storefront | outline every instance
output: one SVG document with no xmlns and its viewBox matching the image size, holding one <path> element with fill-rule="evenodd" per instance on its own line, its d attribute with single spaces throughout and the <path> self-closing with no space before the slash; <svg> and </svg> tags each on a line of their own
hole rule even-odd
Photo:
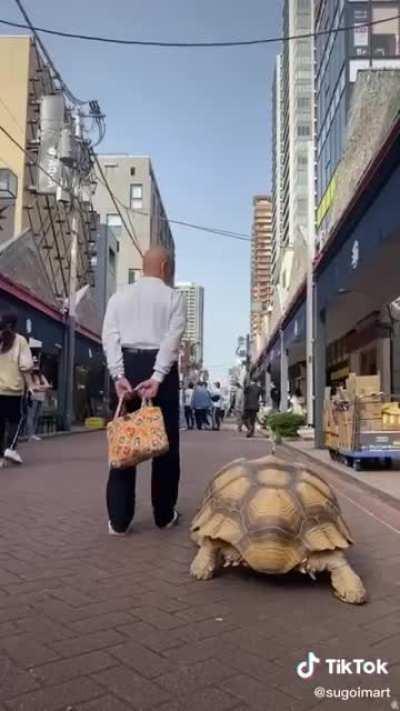
<svg viewBox="0 0 400 711">
<path fill-rule="evenodd" d="M 9 311 L 18 314 L 18 331 L 27 338 L 34 353 L 40 357 L 40 366 L 52 387 L 44 409 L 45 414 L 53 429 L 60 427 L 63 419 L 65 356 L 66 321 L 61 313 L 36 297 L 27 290 L 1 275 L 0 276 L 0 312 Z M 76 334 L 75 371 L 75 422 L 83 422 L 86 416 L 97 413 L 103 401 L 105 372 L 101 342 L 99 336 L 78 325 Z"/>
<path fill-rule="evenodd" d="M 347 368 L 360 374 L 380 374 L 382 389 L 390 395 L 391 389 L 390 344 L 390 326 L 384 317 L 386 307 L 400 295 L 399 271 L 400 257 L 400 212 L 397 199 L 400 194 L 400 120 L 394 127 L 375 159 L 370 165 L 351 202 L 337 224 L 316 268 L 316 328 L 315 345 L 316 415 L 316 444 L 323 445 L 323 423 L 322 419 L 324 394 L 327 383 L 326 372 L 330 370 L 330 380 L 335 377 L 337 382 L 343 380 Z"/>
</svg>

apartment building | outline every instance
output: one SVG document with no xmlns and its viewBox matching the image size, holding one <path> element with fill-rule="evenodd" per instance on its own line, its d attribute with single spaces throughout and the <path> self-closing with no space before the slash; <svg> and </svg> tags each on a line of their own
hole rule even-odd
<svg viewBox="0 0 400 711">
<path fill-rule="evenodd" d="M 272 203 L 270 196 L 259 195 L 254 197 L 253 202 L 254 215 L 253 219 L 251 261 L 251 339 L 254 350 L 259 350 L 262 344 L 264 318 L 271 307 L 273 294 L 272 273 Z"/>
<path fill-rule="evenodd" d="M 359 71 L 375 69 L 400 69 L 400 0 L 320 0 L 316 3 L 315 18 L 315 32 L 334 30 L 341 26 L 352 27 L 350 31 L 316 36 L 316 92 L 317 134 L 316 139 L 317 161 L 317 229 L 319 246 L 323 245 L 332 226 L 331 210 L 336 194 L 336 170 L 344 152 L 349 114 L 355 82 Z"/>
<path fill-rule="evenodd" d="M 98 183 L 94 199 L 94 206 L 100 216 L 100 222 L 117 241 L 119 246 L 116 283 L 118 288 L 135 282 L 142 272 L 142 258 L 140 252 L 144 253 L 150 246 L 163 245 L 174 254 L 175 252 L 174 242 L 150 158 L 121 154 L 115 155 L 101 155 L 99 159 L 103 173 L 110 188 L 117 201 L 126 222 L 125 226 L 101 177 L 98 175 Z"/>
<path fill-rule="evenodd" d="M 190 344 L 191 353 L 193 360 L 197 366 L 201 367 L 203 362 L 204 352 L 204 287 L 191 282 L 181 282 L 176 285 L 177 289 L 184 294 L 187 310 L 187 316 L 186 329 L 184 334 L 183 341 Z"/>
<path fill-rule="evenodd" d="M 278 292 L 282 308 L 284 306 L 293 276 L 292 272 L 294 249 L 301 229 L 308 231 L 308 143 L 313 137 L 313 43 L 311 38 L 300 38 L 285 43 L 275 71 L 274 91 L 273 180 L 274 221 L 273 236 L 273 268 L 274 278 L 278 285 Z M 288 36 L 304 35 L 312 32 L 313 22 L 313 0 L 285 0 L 283 10 L 283 35 Z"/>
</svg>

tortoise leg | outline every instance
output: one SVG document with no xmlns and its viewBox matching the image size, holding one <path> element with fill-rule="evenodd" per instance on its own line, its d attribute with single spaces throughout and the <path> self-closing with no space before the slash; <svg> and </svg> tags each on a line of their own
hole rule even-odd
<svg viewBox="0 0 400 711">
<path fill-rule="evenodd" d="M 231 566 L 235 567 L 239 566 L 243 562 L 242 557 L 238 550 L 232 546 L 228 544 L 223 544 L 220 550 L 221 555 L 223 563 L 223 567 L 226 568 Z"/>
<path fill-rule="evenodd" d="M 331 552 L 315 553 L 310 556 L 305 567 L 307 572 L 311 573 L 316 572 L 329 571 L 331 578 L 331 583 L 337 597 L 342 601 L 353 604 L 362 604 L 367 601 L 367 594 L 363 584 L 360 578 L 351 567 L 344 554 L 340 551 L 335 550 Z"/>
<path fill-rule="evenodd" d="M 220 547 L 220 543 L 209 538 L 204 538 L 201 543 L 200 548 L 191 565 L 191 575 L 198 580 L 206 580 L 212 577 L 218 567 Z"/>
</svg>

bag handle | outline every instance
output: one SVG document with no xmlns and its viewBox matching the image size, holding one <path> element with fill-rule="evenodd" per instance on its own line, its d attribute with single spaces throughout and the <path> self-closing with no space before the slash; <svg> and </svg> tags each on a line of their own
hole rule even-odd
<svg viewBox="0 0 400 711">
<path fill-rule="evenodd" d="M 114 416 L 114 420 L 118 419 L 123 413 L 125 410 L 125 396 L 121 396 L 123 397 L 120 397 L 118 403 Z"/>
<path fill-rule="evenodd" d="M 127 397 L 123 396 L 119 398 L 118 404 L 113 419 L 115 420 L 122 416 L 125 413 L 126 409 L 126 398 Z M 143 398 L 141 402 L 141 409 L 142 409 L 148 406 L 152 406 L 152 400 L 148 398 Z"/>
</svg>

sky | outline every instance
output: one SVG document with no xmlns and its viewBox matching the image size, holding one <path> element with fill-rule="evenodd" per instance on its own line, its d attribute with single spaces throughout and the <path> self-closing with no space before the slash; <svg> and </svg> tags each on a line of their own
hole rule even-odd
<svg viewBox="0 0 400 711">
<path fill-rule="evenodd" d="M 98 150 L 103 153 L 126 153 L 151 156 L 164 204 L 170 218 L 251 234 L 253 196 L 271 190 L 271 139 L 272 85 L 275 57 L 279 50 L 279 44 L 223 49 L 162 49 L 93 44 L 44 35 L 43 39 L 57 67 L 74 93 L 84 99 L 97 98 L 106 117 L 107 134 Z M 281 0 L 99 0 L 22 0 L 34 24 L 67 31 L 135 39 L 171 41 L 218 41 L 275 37 L 281 35 Z M 250 243 L 239 241 L 173 226 L 177 255 L 177 280 L 197 282 L 205 287 L 205 362 L 213 378 L 222 378 L 234 363 L 237 338 L 249 332 L 250 282 Z M 2 0 L 0 18 L 22 22 L 14 0 Z M 3 27 L 0 33 L 12 32 Z"/>
</svg>

